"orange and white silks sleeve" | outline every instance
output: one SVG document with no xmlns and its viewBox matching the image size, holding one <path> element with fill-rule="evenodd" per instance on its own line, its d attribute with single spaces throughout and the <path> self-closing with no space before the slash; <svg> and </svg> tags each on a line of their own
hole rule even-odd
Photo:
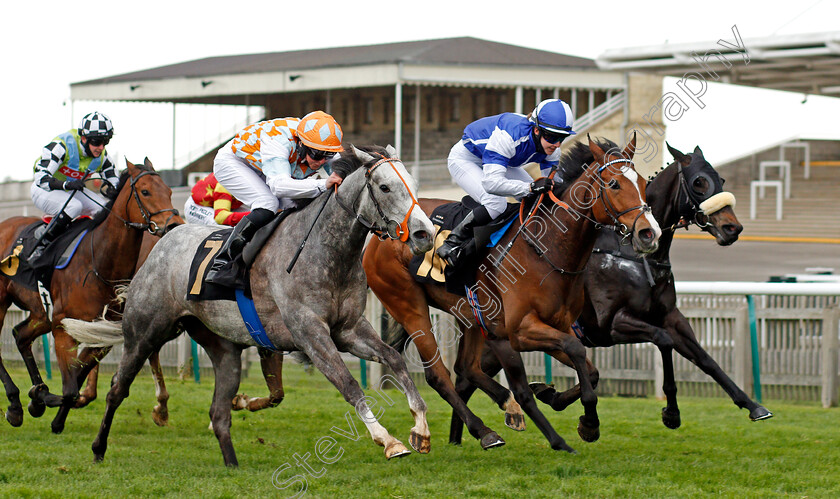
<svg viewBox="0 0 840 499">
<path fill-rule="evenodd" d="M 241 205 L 241 201 L 235 200 L 229 192 L 219 183 L 217 183 L 213 192 L 213 197 L 214 219 L 217 224 L 233 226 L 237 224 L 243 217 L 250 212 L 247 211 L 232 212 Z"/>
</svg>

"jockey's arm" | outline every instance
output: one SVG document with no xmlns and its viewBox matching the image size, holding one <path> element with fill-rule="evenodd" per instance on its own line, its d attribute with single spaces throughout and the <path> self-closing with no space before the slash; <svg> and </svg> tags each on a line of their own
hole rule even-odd
<svg viewBox="0 0 840 499">
<path fill-rule="evenodd" d="M 62 143 L 58 141 L 53 141 L 42 149 L 41 157 L 35 166 L 35 177 L 38 181 L 38 185 L 45 190 L 64 190 L 64 182 L 55 178 L 53 175 L 59 168 L 65 157 L 66 151 Z"/>
<path fill-rule="evenodd" d="M 530 183 L 524 182 L 519 180 L 506 178 L 507 167 L 501 164 L 491 164 L 485 163 L 483 167 L 484 175 L 481 182 L 483 187 L 488 193 L 503 196 L 510 196 L 518 199 L 526 195 L 530 192 Z"/>
<path fill-rule="evenodd" d="M 103 152 L 102 166 L 99 171 L 100 176 L 103 181 L 107 181 L 112 187 L 116 188 L 119 184 L 119 176 L 116 174 L 115 163 L 109 155 L 105 152 Z"/>
<path fill-rule="evenodd" d="M 260 151 L 262 156 L 262 170 L 266 178 L 266 183 L 276 197 L 284 199 L 292 199 L 313 198 L 326 190 L 326 179 L 309 178 L 305 179 L 295 179 L 291 177 L 292 166 L 289 160 L 292 154 L 291 143 L 285 140 L 273 140 L 262 142 Z"/>
</svg>

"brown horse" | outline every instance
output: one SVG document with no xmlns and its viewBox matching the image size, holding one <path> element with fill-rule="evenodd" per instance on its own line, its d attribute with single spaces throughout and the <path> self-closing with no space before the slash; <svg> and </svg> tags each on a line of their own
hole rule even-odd
<svg viewBox="0 0 840 499">
<path fill-rule="evenodd" d="M 171 192 L 147 158 L 142 166 L 127 162 L 127 168 L 121 175 L 117 195 L 94 219 L 95 226 L 84 236 L 75 255 L 66 268 L 55 270 L 49 288 L 53 304 L 51 321 L 37 292 L 20 285 L 0 273 L 0 325 L 12 303 L 29 312 L 29 316 L 12 330 L 31 379 L 29 411 L 31 416 L 40 417 L 47 407 L 60 407 L 51 427 L 54 434 L 62 431 L 70 408 L 84 406 L 95 397 L 95 391 L 80 397 L 79 387 L 90 370 L 109 350 L 101 348 L 84 348 L 79 351 L 77 343 L 68 336 L 60 324 L 65 317 L 90 320 L 102 315 L 115 297 L 115 286 L 126 283 L 134 274 L 144 230 L 160 235 L 183 221 L 171 204 Z M 62 395 L 51 394 L 43 381 L 31 349 L 33 340 L 52 330 L 57 359 L 62 378 Z M 13 217 L 0 224 L 0 252 L 9 254 L 14 242 L 25 228 L 39 219 L 31 217 Z M 18 390 L 0 362 L 0 372 L 10 404 L 5 416 L 11 425 L 18 426 L 22 423 L 23 413 Z"/>
<path fill-rule="evenodd" d="M 581 272 L 589 257 L 599 228 L 611 228 L 618 231 L 641 253 L 654 252 L 661 231 L 645 203 L 645 182 L 632 167 L 635 137 L 625 150 L 604 150 L 590 139 L 588 147 L 595 159 L 560 197 L 543 195 L 533 203 L 526 220 L 521 214 L 492 252 L 482 260 L 477 277 L 478 309 L 482 311 L 489 343 L 504 360 L 506 372 L 515 400 L 534 421 L 548 439 L 552 448 L 573 452 L 539 411 L 528 386 L 519 351 L 542 351 L 574 365 L 581 380 L 585 412 L 578 430 L 586 440 L 595 440 L 598 434 L 597 399 L 590 381 L 584 347 L 571 328 L 583 305 L 583 281 Z M 457 316 L 466 335 L 461 340 L 456 371 L 484 389 L 493 381 L 480 370 L 480 358 L 485 339 L 476 326 L 472 310 L 465 298 L 447 291 L 443 285 L 417 283 L 409 271 L 410 254 L 399 245 L 373 239 L 365 252 L 363 263 L 370 287 L 388 311 L 410 335 L 423 362 L 427 381 L 452 407 L 484 448 L 504 444 L 500 437 L 470 411 L 455 391 L 448 371 L 441 360 L 429 315 L 430 305 Z M 448 200 L 420 200 L 421 207 L 428 213 Z M 561 167 L 572 165 L 580 169 L 579 158 L 566 154 L 561 161 Z M 503 409 L 512 407 L 509 391 L 494 400 Z M 510 418 L 517 430 L 522 428 L 521 414 Z"/>
<path fill-rule="evenodd" d="M 601 233 L 585 271 L 585 304 L 578 322 L 589 346 L 606 347 L 618 344 L 650 342 L 659 347 L 663 362 L 663 390 L 668 404 L 662 410 L 662 421 L 667 428 L 677 429 L 681 423 L 677 400 L 672 355 L 674 349 L 717 381 L 738 407 L 749 409 L 749 419 L 756 421 L 772 417 L 772 413 L 751 399 L 727 375 L 699 343 L 690 324 L 676 306 L 676 292 L 669 254 L 675 230 L 694 225 L 714 236 L 718 245 L 727 246 L 736 242 L 743 228 L 734 213 L 735 196 L 723 190 L 724 180 L 705 159 L 699 147 L 687 154 L 667 145 L 675 161 L 653 179 L 647 187 L 646 194 L 654 216 L 664 229 L 657 250 L 642 260 L 624 249 L 613 234 Z M 545 383 L 530 383 L 537 398 L 560 412 L 580 397 L 580 385 L 559 393 Z M 483 371 L 492 377 L 501 370 L 501 364 L 491 350 L 485 348 L 481 361 Z M 455 387 L 464 400 L 468 400 L 477 388 L 460 376 Z M 449 441 L 457 443 L 461 440 L 462 424 L 457 415 L 453 413 Z"/>
</svg>

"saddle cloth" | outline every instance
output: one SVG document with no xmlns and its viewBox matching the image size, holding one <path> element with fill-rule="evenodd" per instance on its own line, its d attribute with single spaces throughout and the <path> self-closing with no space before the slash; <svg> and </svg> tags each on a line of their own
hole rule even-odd
<svg viewBox="0 0 840 499">
<path fill-rule="evenodd" d="M 213 232 L 205 238 L 199 246 L 192 260 L 190 268 L 187 296 L 187 301 L 214 300 L 236 300 L 235 289 L 217 285 L 205 281 L 206 275 L 214 258 L 234 228 L 226 227 Z M 280 224 L 295 209 L 287 209 L 282 211 L 268 224 L 257 231 L 252 239 L 245 247 L 243 251 L 243 259 L 250 275 L 250 267 L 257 255 L 273 232 Z M 247 298 L 252 297 L 248 285 L 243 291 Z M 251 279 L 246 279 L 247 283 Z"/>
<path fill-rule="evenodd" d="M 430 218 L 436 230 L 433 248 L 424 254 L 413 256 L 408 268 L 416 281 L 423 283 L 443 283 L 448 291 L 466 297 L 465 286 L 470 287 L 475 284 L 475 277 L 480 263 L 486 255 L 489 248 L 493 247 L 508 229 L 519 208 L 519 204 L 509 203 L 504 213 L 490 224 L 475 228 L 473 240 L 468 242 L 465 251 L 465 255 L 459 268 L 452 268 L 435 253 L 452 231 L 472 209 L 476 208 L 480 205 L 470 197 L 466 195 L 461 201 L 444 204 L 435 209 Z"/>
<path fill-rule="evenodd" d="M 49 288 L 54 269 L 63 269 L 69 264 L 84 235 L 95 225 L 90 217 L 82 217 L 73 221 L 67 230 L 46 247 L 39 265 L 34 269 L 22 255 L 29 255 L 46 229 L 47 224 L 41 220 L 26 227 L 12 245 L 9 254 L 0 261 L 0 271 L 13 281 L 29 289 L 38 291 L 38 280 Z"/>
</svg>

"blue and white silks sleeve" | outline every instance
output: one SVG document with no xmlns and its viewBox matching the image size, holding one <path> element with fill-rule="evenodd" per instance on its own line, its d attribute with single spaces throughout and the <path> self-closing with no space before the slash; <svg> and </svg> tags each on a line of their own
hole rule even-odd
<svg viewBox="0 0 840 499">
<path fill-rule="evenodd" d="M 515 198 L 521 198 L 530 192 L 530 184 L 519 180 L 506 178 L 507 169 L 515 166 L 510 166 L 510 160 L 515 154 L 518 143 L 529 139 L 527 136 L 516 140 L 506 131 L 496 127 L 492 133 L 486 146 L 482 160 L 484 176 L 482 180 L 482 186 L 487 193 L 503 196 L 511 196 Z"/>
</svg>

